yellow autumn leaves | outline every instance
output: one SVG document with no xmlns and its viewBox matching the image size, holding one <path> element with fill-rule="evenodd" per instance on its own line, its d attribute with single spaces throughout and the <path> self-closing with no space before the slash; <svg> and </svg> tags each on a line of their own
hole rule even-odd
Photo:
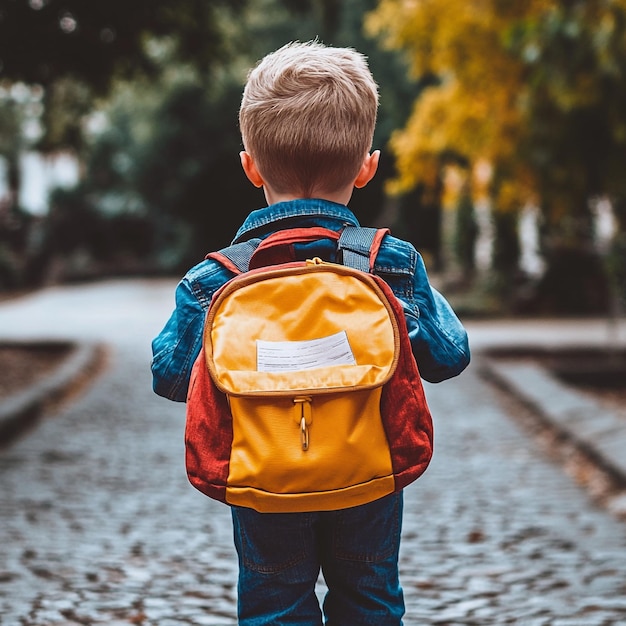
<svg viewBox="0 0 626 626">
<path fill-rule="evenodd" d="M 458 154 L 473 167 L 488 162 L 494 173 L 489 189 L 496 208 L 503 210 L 515 209 L 541 194 L 547 183 L 546 168 L 541 165 L 541 149 L 550 160 L 559 150 L 575 119 L 569 114 L 578 109 L 592 109 L 597 121 L 612 111 L 605 85 L 621 85 L 626 63 L 626 46 L 619 20 L 626 20 L 626 0 L 564 2 L 557 0 L 474 0 L 380 0 L 376 9 L 365 17 L 366 32 L 379 38 L 384 46 L 403 51 L 415 77 L 435 76 L 438 84 L 425 90 L 415 103 L 407 124 L 392 136 L 391 147 L 397 159 L 398 174 L 389 191 L 402 192 L 431 177 L 443 154 Z M 610 120 L 608 148 L 621 147 L 619 136 L 621 127 L 626 137 L 626 114 L 615 109 L 614 120 Z M 582 163 L 576 175 L 582 181 L 587 174 Z M 580 165 L 572 161 L 567 165 L 573 173 Z M 597 192 L 590 183 L 584 191 Z M 554 203 L 570 201 L 554 198 Z"/>
</svg>

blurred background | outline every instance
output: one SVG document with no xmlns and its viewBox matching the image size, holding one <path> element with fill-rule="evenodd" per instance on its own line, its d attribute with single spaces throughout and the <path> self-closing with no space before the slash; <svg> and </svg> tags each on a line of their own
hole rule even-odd
<svg viewBox="0 0 626 626">
<path fill-rule="evenodd" d="M 353 46 L 367 55 L 382 96 L 374 147 L 383 153 L 380 173 L 369 187 L 356 191 L 350 206 L 365 225 L 389 225 L 395 235 L 411 240 L 423 254 L 428 267 L 461 315 L 621 315 L 626 285 L 626 0 L 525 0 L 520 2 L 448 0 L 96 0 L 0 0 L 0 296 L 47 285 L 124 276 L 180 276 L 210 250 L 227 245 L 247 212 L 264 204 L 263 194 L 247 183 L 240 169 L 237 112 L 245 75 L 258 58 L 289 41 L 318 38 L 328 45 Z"/>
<path fill-rule="evenodd" d="M 260 57 L 290 41 L 318 38 L 325 44 L 354 47 L 367 55 L 382 96 L 374 147 L 383 151 L 379 173 L 349 204 L 364 225 L 387 226 L 421 250 L 432 282 L 444 292 L 468 329 L 473 363 L 458 379 L 426 388 L 436 422 L 437 455 L 427 477 L 406 496 L 402 565 L 407 603 L 407 623 L 624 625 L 625 620 L 626 417 L 626 0 L 0 0 L 0 622 L 20 626 L 235 624 L 237 567 L 229 510 L 192 489 L 182 468 L 184 405 L 165 401 L 151 391 L 150 340 L 162 329 L 173 306 L 176 281 L 211 250 L 228 245 L 246 214 L 266 202 L 240 171 L 237 114 L 247 71 Z"/>
</svg>

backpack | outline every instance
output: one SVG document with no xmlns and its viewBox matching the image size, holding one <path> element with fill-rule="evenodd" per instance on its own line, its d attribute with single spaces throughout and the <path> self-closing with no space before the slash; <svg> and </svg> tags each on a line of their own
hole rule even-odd
<svg viewBox="0 0 626 626">
<path fill-rule="evenodd" d="M 432 419 L 408 335 L 402 305 L 384 279 L 371 272 L 379 246 L 388 230 L 349 226 L 339 233 L 319 226 L 278 231 L 268 237 L 237 244 L 206 256 L 222 263 L 237 275 L 217 290 L 207 311 L 201 350 L 193 366 L 187 399 L 185 438 L 185 462 L 188 479 L 194 487 L 215 500 L 264 512 L 298 512 L 342 509 L 366 503 L 406 487 L 425 471 L 432 457 L 433 439 Z M 327 263 L 318 258 L 294 262 L 292 243 L 323 239 L 336 240 L 340 263 Z"/>
</svg>

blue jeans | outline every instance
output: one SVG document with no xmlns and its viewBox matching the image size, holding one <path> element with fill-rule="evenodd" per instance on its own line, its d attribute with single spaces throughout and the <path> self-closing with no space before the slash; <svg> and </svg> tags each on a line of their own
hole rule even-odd
<svg viewBox="0 0 626 626">
<path fill-rule="evenodd" d="M 240 626 L 277 626 L 288 625 L 317 626 L 322 624 L 322 615 L 314 588 L 321 568 L 328 590 L 323 603 L 326 626 L 401 626 L 404 609 L 403 593 L 399 583 L 398 565 L 403 503 L 402 493 L 396 493 L 364 505 L 338 511 L 306 513 L 260 513 L 248 508 L 232 507 L 235 545 L 239 556 L 238 613 Z"/>
</svg>

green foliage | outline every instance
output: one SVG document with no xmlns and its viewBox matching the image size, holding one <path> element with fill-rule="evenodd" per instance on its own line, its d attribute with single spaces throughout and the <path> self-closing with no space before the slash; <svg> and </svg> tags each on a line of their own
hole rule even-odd
<svg viewBox="0 0 626 626">
<path fill-rule="evenodd" d="M 58 189 L 52 194 L 49 213 L 44 225 L 42 241 L 30 267 L 31 280 L 38 283 L 54 280 L 72 280 L 130 273 L 150 273 L 159 270 L 159 260 L 154 254 L 156 235 L 154 221 L 146 214 L 130 212 L 104 212 L 100 204 L 102 198 L 88 189 L 81 186 L 68 190 Z"/>
<path fill-rule="evenodd" d="M 19 104 L 9 97 L 0 97 L 0 155 L 6 157 L 10 157 L 16 153 L 22 143 L 22 117 Z"/>
<path fill-rule="evenodd" d="M 222 43 L 215 16 L 215 6 L 227 4 L 236 9 L 245 3 L 241 0 L 177 0 L 173 2 L 166 0 L 108 0 L 101 2 L 90 0 L 6 0 L 0 8 L 0 76 L 9 80 L 49 86 L 61 78 L 70 77 L 80 80 L 103 94 L 109 87 L 111 78 L 118 72 L 128 76 L 140 71 L 154 74 L 159 68 L 157 59 L 151 57 L 145 45 L 146 37 L 170 38 L 174 40 L 178 56 L 183 61 L 188 61 L 207 71 L 219 55 Z"/>
<path fill-rule="evenodd" d="M 517 23 L 510 37 L 509 49 L 523 61 L 527 75 L 528 134 L 522 148 L 532 168 L 537 172 L 537 186 L 549 216 L 558 221 L 565 215 L 570 215 L 581 221 L 581 230 L 589 232 L 587 202 L 592 196 L 603 195 L 616 198 L 626 195 L 626 183 L 618 165 L 626 158 L 626 9 L 621 2 L 593 2 L 551 3 L 551 9 L 540 16 Z"/>
<path fill-rule="evenodd" d="M 382 95 L 374 148 L 384 148 L 378 177 L 364 189 L 356 190 L 351 205 L 364 223 L 373 223 L 386 201 L 383 181 L 394 174 L 393 157 L 385 148 L 393 129 L 404 122 L 421 84 L 406 79 L 406 66 L 395 52 L 379 50 L 376 43 L 362 34 L 362 14 L 375 6 L 376 0 L 314 0 L 293 3 L 286 0 L 233 1 L 217 0 L 152 0 L 95 2 L 84 0 L 9 0 L 0 6 L 0 79 L 43 85 L 43 133 L 37 148 L 50 153 L 60 149 L 72 149 L 82 162 L 82 181 L 76 189 L 53 193 L 50 216 L 43 225 L 42 266 L 56 267 L 56 276 L 85 276 L 91 271 L 112 272 L 125 266 L 140 271 L 170 271 L 178 273 L 202 259 L 207 251 L 227 245 L 247 213 L 265 203 L 262 193 L 249 184 L 241 170 L 238 153 L 242 149 L 236 115 L 247 70 L 259 57 L 293 39 L 306 40 L 317 37 L 330 44 L 356 47 L 368 56 Z"/>
<path fill-rule="evenodd" d="M 247 182 L 241 170 L 238 154 L 242 147 L 237 122 L 237 114 L 246 70 L 256 59 L 294 38 L 294 32 L 302 39 L 314 38 L 323 23 L 330 24 L 331 20 L 323 16 L 324 5 L 298 6 L 289 14 L 279 2 L 266 0 L 251 5 L 237 15 L 227 12 L 221 13 L 221 28 L 230 35 L 232 61 L 206 80 L 193 68 L 174 63 L 162 75 L 159 83 L 143 80 L 118 85 L 108 106 L 103 109 L 105 127 L 95 134 L 89 149 L 84 193 L 89 193 L 99 210 L 111 214 L 124 212 L 151 216 L 157 225 L 155 243 L 157 252 L 185 245 L 185 250 L 174 251 L 166 257 L 178 272 L 186 264 L 198 262 L 208 250 L 227 245 L 248 212 L 265 204 L 262 193 Z M 380 75 L 388 97 L 383 94 L 376 148 L 387 142 L 392 126 L 408 114 L 406 93 L 413 93 L 404 76 L 403 67 L 394 53 L 377 54 L 373 41 L 365 39 L 360 30 L 364 6 L 369 9 L 374 3 L 354 0 L 343 4 L 335 22 L 334 45 L 352 45 L 369 54 L 374 73 Z M 364 222 L 373 221 L 384 205 L 384 178 L 393 174 L 391 157 L 386 154 L 375 183 L 355 192 L 352 205 Z M 187 225 L 188 237 L 167 238 L 174 222 Z M 394 85 L 405 85 L 394 100 Z"/>
<path fill-rule="evenodd" d="M 60 148 L 72 150 L 81 155 L 84 148 L 84 134 L 83 129 L 85 118 L 90 114 L 94 107 L 94 94 L 87 84 L 69 77 L 64 77 L 58 79 L 45 90 L 43 112 L 41 119 L 43 130 L 42 136 L 37 143 L 37 147 L 40 151 L 51 153 Z"/>
<path fill-rule="evenodd" d="M 155 234 L 153 255 L 165 269 L 176 269 L 200 261 L 209 249 L 226 246 L 247 212 L 262 205 L 262 194 L 246 182 L 237 157 L 241 147 L 236 119 L 241 85 L 232 78 L 223 77 L 221 81 L 214 81 L 209 91 L 191 74 L 173 77 L 169 83 L 152 84 L 147 82 L 124 85 L 102 113 L 102 128 L 94 135 L 89 147 L 89 157 L 81 192 L 100 213 L 111 218 L 127 215 L 151 220 Z M 171 237 L 172 229 L 180 235 Z"/>
<path fill-rule="evenodd" d="M 248 212 L 264 204 L 263 193 L 248 183 L 241 169 L 238 154 L 242 148 L 237 123 L 237 113 L 241 91 L 240 84 L 226 79 L 222 84 L 214 83 L 211 90 L 207 92 L 194 83 L 179 85 L 166 96 L 155 114 L 154 124 L 157 129 L 142 147 L 136 162 L 136 189 L 153 213 L 180 217 L 193 227 L 193 240 L 188 259 L 196 263 L 210 250 L 227 245 Z"/>
</svg>

